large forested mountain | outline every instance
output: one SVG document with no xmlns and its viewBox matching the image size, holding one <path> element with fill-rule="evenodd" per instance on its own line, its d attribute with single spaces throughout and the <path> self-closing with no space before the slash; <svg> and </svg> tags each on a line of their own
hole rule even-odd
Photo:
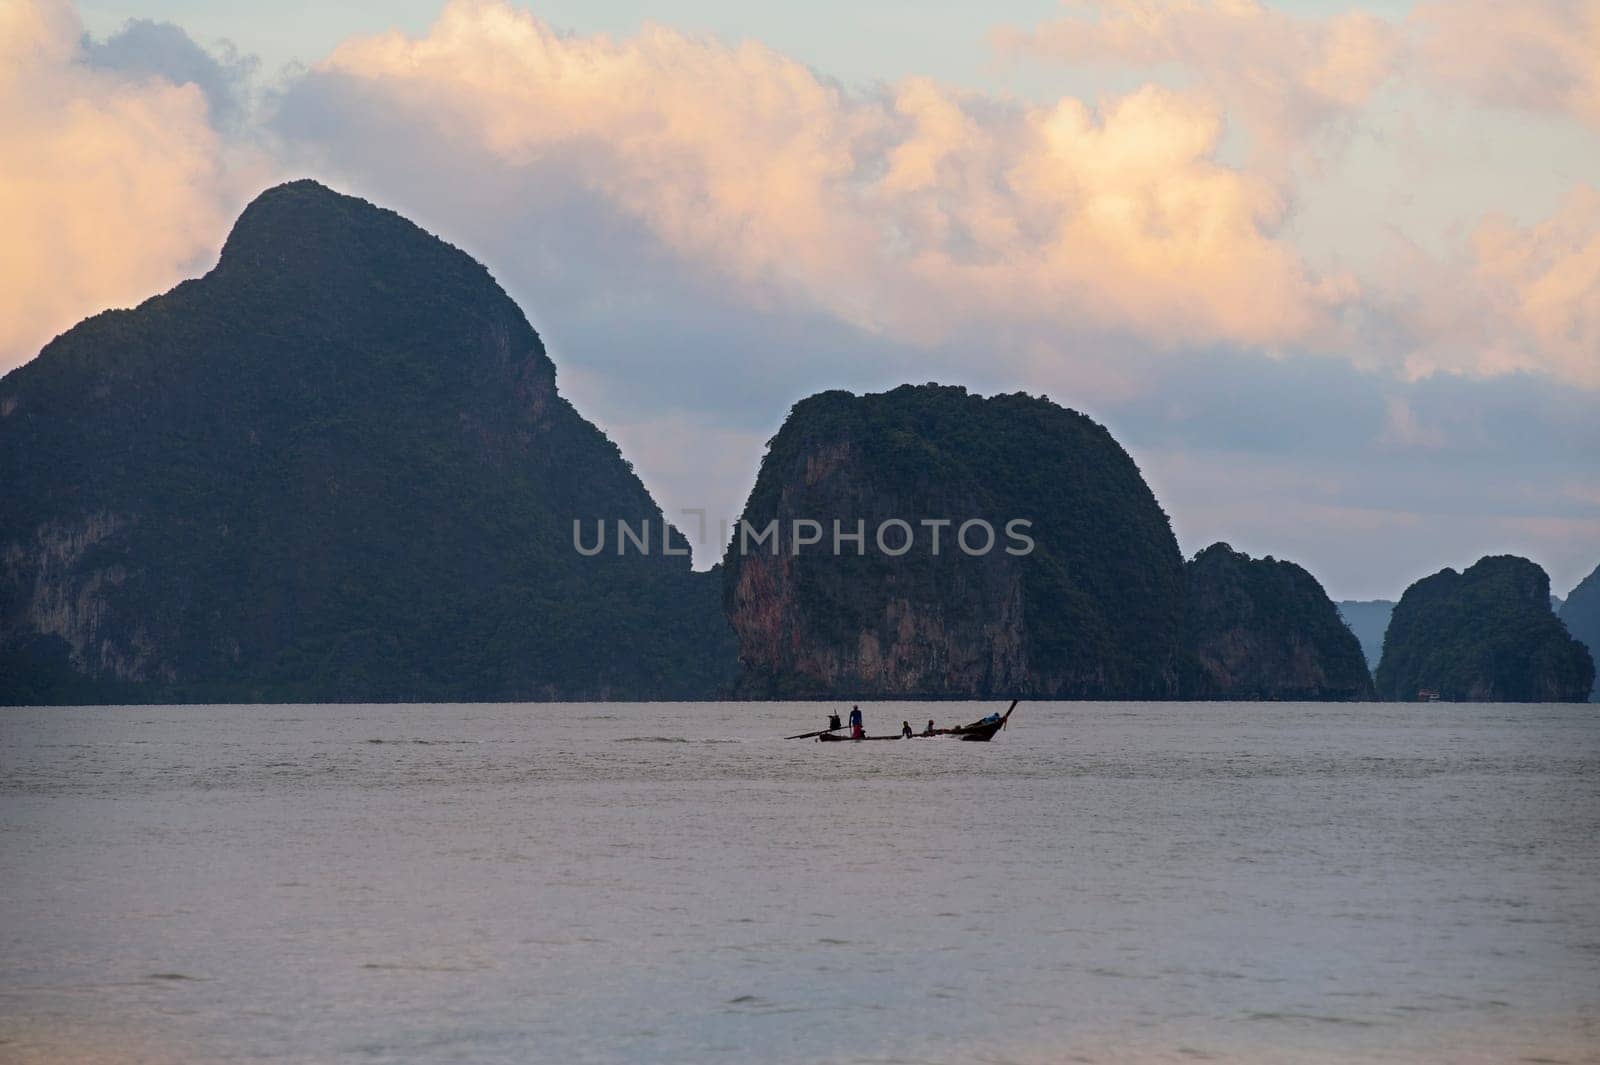
<svg viewBox="0 0 1600 1065">
<path fill-rule="evenodd" d="M 692 574 L 684 556 L 580 557 L 571 545 L 573 519 L 653 520 L 659 549 L 662 516 L 615 446 L 556 392 L 555 369 L 526 318 L 479 263 L 391 212 L 304 180 L 267 191 L 242 213 L 213 271 L 129 310 L 107 312 L 81 323 L 0 382 L 0 477 L 8 494 L 0 519 L 0 693 L 10 701 L 197 699 L 248 700 L 520 699 L 707 696 L 732 675 L 732 638 L 719 614 L 719 578 Z"/>
<path fill-rule="evenodd" d="M 1411 700 L 1422 690 L 1436 691 L 1447 701 L 1580 701 L 1586 698 L 1594 678 L 1594 664 L 1584 645 L 1572 637 L 1550 608 L 1548 577 L 1540 566 L 1517 556 L 1487 556 L 1461 573 L 1449 568 L 1411 584 L 1395 608 L 1375 681 L 1381 698 Z"/>
<path fill-rule="evenodd" d="M 1295 563 L 1270 558 L 1254 559 L 1220 542 L 1200 552 L 1186 564 L 1184 696 L 1199 699 L 1347 700 L 1373 698 L 1373 686 L 1360 645 L 1317 579 Z"/>
<path fill-rule="evenodd" d="M 528 321 L 480 264 L 393 213 L 304 181 L 264 192 L 240 217 L 213 271 L 137 307 L 87 319 L 0 382 L 0 702 L 710 698 L 734 683 L 747 696 L 1163 698 L 1361 698 L 1370 693 L 1357 644 L 1314 578 L 1297 566 L 1212 546 L 1185 567 L 1167 519 L 1129 455 L 1091 418 L 1024 394 L 981 397 L 934 384 L 863 396 L 828 391 L 798 403 L 770 445 L 742 518 L 755 531 L 777 522 L 777 552 L 734 536 L 721 573 L 692 574 L 685 554 L 664 554 L 662 515 L 615 446 L 556 391 L 555 369 Z M 1550 611 L 1544 571 L 1522 559 L 1492 558 L 1418 582 L 1394 610 L 1377 677 L 1382 696 L 1405 699 L 1428 687 L 1451 699 L 1578 699 L 1591 691 L 1592 659 Z M 1600 642 L 1600 573 L 1582 583 L 1560 610 L 1575 635 Z M 653 552 L 616 554 L 616 520 L 651 524 Z M 573 522 L 611 529 L 607 551 L 588 558 L 574 548 Z M 968 554 L 957 530 L 978 518 L 997 534 L 990 549 Z M 795 551 L 795 522 L 814 523 L 816 541 Z M 832 523 L 865 537 L 833 551 Z"/>
<path fill-rule="evenodd" d="M 980 397 L 957 387 L 905 386 L 880 394 L 821 393 L 798 403 L 770 445 L 742 518 L 757 531 L 776 519 L 784 537 L 779 554 L 746 549 L 736 536 L 724 561 L 726 606 L 740 645 L 743 692 L 761 696 L 988 696 L 1159 698 L 1176 696 L 1183 578 L 1181 557 L 1167 519 L 1131 459 L 1104 428 L 1083 415 L 1023 394 Z M 999 537 L 993 551 L 968 555 L 954 541 L 959 524 L 976 519 L 987 521 Z M 909 552 L 890 558 L 872 540 L 877 527 L 897 519 L 917 533 Z M 1035 548 L 1025 555 L 1008 554 L 1005 527 L 1014 519 L 1028 520 Z M 848 542 L 836 556 L 830 539 L 835 519 L 848 531 L 862 524 L 869 541 L 861 554 Z M 789 533 L 795 520 L 818 522 L 824 541 L 793 552 Z M 937 554 L 925 520 L 948 520 Z M 892 526 L 885 545 L 899 549 L 905 533 Z M 970 547 L 984 541 L 975 526 Z"/>
<path fill-rule="evenodd" d="M 1575 587 L 1560 607 L 1559 615 L 1571 635 L 1585 645 L 1598 666 L 1600 666 L 1600 565 Z M 1591 700 L 1600 694 L 1600 686 L 1591 688 Z"/>
</svg>

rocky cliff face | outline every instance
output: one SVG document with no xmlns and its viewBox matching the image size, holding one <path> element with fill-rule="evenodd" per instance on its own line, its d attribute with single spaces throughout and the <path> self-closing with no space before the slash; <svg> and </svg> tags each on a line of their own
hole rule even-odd
<svg viewBox="0 0 1600 1065">
<path fill-rule="evenodd" d="M 52 637 L 64 643 L 72 661 L 82 664 L 85 672 L 123 683 L 149 680 L 154 665 L 148 632 L 140 626 L 126 633 L 119 631 L 109 604 L 130 574 L 126 564 L 113 558 L 96 559 L 97 548 L 116 541 L 133 519 L 98 510 L 73 521 L 45 521 L 35 528 L 31 543 L 9 542 L 0 556 L 10 586 L 18 592 L 14 606 L 23 632 L 42 637 Z"/>
<path fill-rule="evenodd" d="M 1586 699 L 1594 678 L 1594 664 L 1584 645 L 1572 638 L 1550 609 L 1548 576 L 1538 565 L 1517 556 L 1488 556 L 1460 573 L 1448 568 L 1412 584 L 1398 603 L 1390 623 L 1375 683 L 1382 698 L 1410 701 L 1426 688 L 1451 701 L 1568 702 Z"/>
<path fill-rule="evenodd" d="M 955 697 L 1010 696 L 1162 698 L 1176 694 L 1182 569 L 1171 527 L 1130 458 L 1103 428 L 1082 415 L 1025 395 L 983 397 L 929 384 L 866 397 L 830 391 L 799 403 L 769 447 L 742 519 L 757 535 L 774 522 L 777 550 L 736 533 L 724 561 L 726 608 L 739 642 L 743 693 L 754 696 Z M 859 531 L 864 540 L 833 542 L 835 524 L 847 536 Z"/>
<path fill-rule="evenodd" d="M 1600 666 L 1600 565 L 1575 587 L 1559 609 L 1559 616 L 1571 635 L 1585 646 L 1596 663 Z M 1591 687 L 1590 700 L 1600 699 L 1600 687 Z"/>
<path fill-rule="evenodd" d="M 614 445 L 558 394 L 554 367 L 521 312 L 477 262 L 393 213 L 307 181 L 268 190 L 241 214 L 214 270 L 134 309 L 89 318 L 0 381 L 0 468 L 9 495 L 0 517 L 0 683 L 7 699 L 505 699 L 709 696 L 733 673 L 732 637 L 719 615 L 720 578 L 691 573 L 683 556 L 581 557 L 572 547 L 572 521 L 651 521 L 661 536 L 661 514 Z"/>
<path fill-rule="evenodd" d="M 1300 566 L 1271 558 L 1254 559 L 1220 542 L 1200 552 L 1186 566 L 1185 648 L 1187 663 L 1183 685 L 1185 697 L 1203 699 L 1345 700 L 1373 698 L 1373 688 L 1360 645 L 1317 580 Z"/>
</svg>

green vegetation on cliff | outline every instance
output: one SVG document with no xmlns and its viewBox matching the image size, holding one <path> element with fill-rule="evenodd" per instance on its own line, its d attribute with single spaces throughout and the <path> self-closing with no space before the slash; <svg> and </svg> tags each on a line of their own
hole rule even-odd
<svg viewBox="0 0 1600 1065">
<path fill-rule="evenodd" d="M 1594 678 L 1594 665 L 1585 647 L 1571 636 L 1550 609 L 1548 577 L 1540 566 L 1517 556 L 1489 556 L 1460 573 L 1447 568 L 1410 586 L 1396 606 L 1389 626 L 1376 679 L 1380 697 L 1410 701 L 1423 689 L 1437 691 L 1443 699 L 1457 701 L 1581 701 L 1587 696 Z"/>
<path fill-rule="evenodd" d="M 1018 394 L 983 398 L 956 387 L 907 385 L 882 394 L 821 393 L 797 404 L 769 447 L 742 518 L 756 529 L 776 518 L 785 534 L 781 555 L 742 551 L 737 535 L 725 558 L 725 601 L 744 667 L 742 690 L 755 695 L 951 696 L 1028 695 L 1044 697 L 1159 698 L 1176 695 L 1183 564 L 1167 519 L 1133 462 L 1102 425 L 1041 398 Z M 973 518 L 989 522 L 1000 538 L 987 554 L 970 556 L 954 546 L 956 527 Z M 892 518 L 909 523 L 917 537 L 910 552 L 891 558 L 873 543 L 873 531 Z M 794 519 L 815 520 L 826 530 L 823 543 L 792 556 L 787 532 Z M 832 553 L 832 521 L 852 531 L 860 520 L 868 533 L 865 552 Z M 1026 519 L 1036 548 L 1024 557 L 1006 554 L 1005 526 L 1013 519 Z M 936 555 L 924 519 L 949 519 Z"/>
<path fill-rule="evenodd" d="M 266 191 L 241 215 L 213 271 L 138 306 L 84 321 L 0 381 L 0 702 L 710 698 L 734 680 L 754 696 L 1340 699 L 1372 694 L 1360 646 L 1314 578 L 1298 566 L 1213 545 L 1184 566 L 1168 521 L 1128 453 L 1093 419 L 1023 393 L 984 398 L 950 386 L 905 386 L 877 395 L 826 392 L 797 403 L 768 450 L 742 517 L 755 530 L 779 522 L 780 553 L 733 539 L 720 572 L 692 574 L 686 555 L 661 552 L 662 515 L 614 444 L 556 392 L 555 369 L 526 319 L 480 264 L 393 213 L 305 181 Z M 1424 687 L 1458 699 L 1581 699 L 1592 689 L 1592 658 L 1551 613 L 1546 576 L 1530 562 L 1503 556 L 1418 581 L 1394 610 L 1377 675 L 1381 695 L 1408 700 Z M 1574 636 L 1600 644 L 1600 570 L 1559 608 Z M 616 520 L 652 525 L 653 552 L 616 554 Z M 572 527 L 606 522 L 613 539 L 597 558 L 576 551 Z M 1368 645 L 1383 637 L 1379 603 L 1343 605 Z M 977 555 L 960 549 L 960 526 L 985 521 L 998 539 Z M 820 541 L 792 554 L 795 521 L 814 521 Z M 833 523 L 865 539 L 833 551 Z"/>
<path fill-rule="evenodd" d="M 1187 589 L 1184 635 L 1186 660 L 1182 691 L 1186 698 L 1207 699 L 1346 700 L 1373 698 L 1372 682 L 1357 638 L 1344 623 L 1319 582 L 1299 565 L 1270 558 L 1254 559 L 1220 542 L 1198 553 L 1185 567 Z"/>
<path fill-rule="evenodd" d="M 719 613 L 720 577 L 690 572 L 686 556 L 579 557 L 572 545 L 572 521 L 651 520 L 659 547 L 662 515 L 613 443 L 556 392 L 554 367 L 526 318 L 481 265 L 392 212 L 304 181 L 266 191 L 242 213 L 214 270 L 128 311 L 110 311 L 81 323 L 0 382 L 0 477 L 8 487 L 0 527 L 0 684 L 8 701 L 126 700 L 421 700 L 710 697 L 734 673 L 733 641 Z"/>
<path fill-rule="evenodd" d="M 1575 587 L 1560 607 L 1559 616 L 1572 636 L 1585 645 L 1596 664 L 1600 667 L 1600 565 Z M 1591 687 L 1590 699 L 1600 695 L 1600 686 Z"/>
</svg>

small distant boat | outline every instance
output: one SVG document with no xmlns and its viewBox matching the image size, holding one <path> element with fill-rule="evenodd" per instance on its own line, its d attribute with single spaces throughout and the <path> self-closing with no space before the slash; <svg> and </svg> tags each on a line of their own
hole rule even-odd
<svg viewBox="0 0 1600 1065">
<path fill-rule="evenodd" d="M 906 737 L 899 733 L 884 735 L 869 735 L 858 739 L 828 731 L 820 732 L 816 737 L 819 742 L 838 742 L 845 743 L 939 737 L 948 736 L 967 742 L 989 742 L 1000 731 L 1006 727 L 1009 718 L 1020 700 L 1014 700 L 1004 714 L 990 716 L 968 725 L 922 732 Z"/>
<path fill-rule="evenodd" d="M 1422 688 L 1417 693 L 1417 700 L 1423 702 L 1439 702 L 1441 697 L 1437 690 Z"/>
</svg>

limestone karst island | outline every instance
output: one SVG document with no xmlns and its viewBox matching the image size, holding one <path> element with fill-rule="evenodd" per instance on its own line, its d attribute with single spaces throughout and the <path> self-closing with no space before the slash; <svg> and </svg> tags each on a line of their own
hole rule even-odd
<svg viewBox="0 0 1600 1065">
<path fill-rule="evenodd" d="M 1128 452 L 1091 416 L 1024 392 L 983 397 L 958 386 L 908 385 L 867 395 L 831 390 L 798 401 L 769 443 L 721 563 L 695 572 L 686 543 L 616 445 L 557 390 L 557 369 L 525 315 L 477 261 L 393 212 L 304 179 L 266 190 L 241 213 L 210 272 L 127 310 L 103 312 L 73 327 L 0 382 L 0 456 L 7 485 L 0 688 L 11 703 L 699 700 L 719 698 L 1393 700 L 1583 701 L 1593 689 L 1593 574 L 1557 615 L 1543 570 L 1524 558 L 1490 558 L 1416 582 L 1363 642 L 1311 572 L 1285 559 L 1253 558 L 1219 542 L 1184 559 L 1165 511 Z M 587 543 L 614 521 L 634 535 Z M 887 544 L 877 534 L 886 521 L 905 524 Z M 988 528 L 988 548 L 960 527 Z"/>
</svg>

